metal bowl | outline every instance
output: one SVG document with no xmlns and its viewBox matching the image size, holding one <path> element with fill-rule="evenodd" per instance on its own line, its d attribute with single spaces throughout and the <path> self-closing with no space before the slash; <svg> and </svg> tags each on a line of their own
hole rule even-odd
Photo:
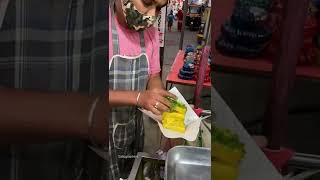
<svg viewBox="0 0 320 180">
<path fill-rule="evenodd" d="M 165 180 L 211 180 L 211 152 L 209 148 L 205 148 L 186 146 L 178 146 L 169 150 L 166 161 L 165 170 Z"/>
</svg>

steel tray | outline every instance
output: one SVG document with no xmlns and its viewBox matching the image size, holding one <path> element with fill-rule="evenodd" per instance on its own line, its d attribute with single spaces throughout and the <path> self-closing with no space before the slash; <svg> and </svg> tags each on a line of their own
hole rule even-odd
<svg viewBox="0 0 320 180">
<path fill-rule="evenodd" d="M 165 180 L 211 180 L 211 153 L 210 149 L 206 148 L 195 147 L 187 146 L 178 146 L 173 148 L 168 152 L 166 161 L 165 170 Z"/>
</svg>

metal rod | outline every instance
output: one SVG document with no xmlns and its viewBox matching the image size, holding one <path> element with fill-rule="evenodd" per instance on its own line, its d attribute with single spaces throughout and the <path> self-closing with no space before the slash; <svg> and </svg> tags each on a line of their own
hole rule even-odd
<svg viewBox="0 0 320 180">
<path fill-rule="evenodd" d="M 161 21 L 164 21 L 165 27 L 164 26 L 164 30 L 163 34 L 164 32 L 163 39 L 163 47 L 160 47 L 160 68 L 161 66 L 160 76 L 162 79 L 163 65 L 164 57 L 165 43 L 166 27 L 166 17 L 165 19 L 161 19 Z M 163 9 L 165 9 L 165 18 L 167 14 L 167 12 L 168 6 L 167 6 Z"/>
<path fill-rule="evenodd" d="M 161 69 L 160 74 L 160 78 L 162 78 L 163 67 L 164 55 L 164 47 L 160 47 L 160 65 Z"/>
<path fill-rule="evenodd" d="M 305 168 L 320 168 L 320 156 L 311 154 L 308 154 L 296 153 L 289 162 L 289 165 L 296 166 L 301 166 Z"/>
<path fill-rule="evenodd" d="M 188 11 L 188 1 L 186 0 L 184 0 L 183 7 L 184 14 L 183 15 L 182 27 L 181 31 L 180 42 L 179 49 L 182 50 L 183 48 L 184 31 L 185 29 L 186 15 Z"/>
<path fill-rule="evenodd" d="M 206 32 L 205 36 L 206 34 L 205 39 L 205 45 L 209 45 L 208 44 L 210 40 L 209 39 L 210 36 L 209 35 L 211 32 L 211 17 L 212 19 L 211 7 L 210 9 L 208 18 L 206 22 L 207 24 L 207 28 Z"/>
</svg>

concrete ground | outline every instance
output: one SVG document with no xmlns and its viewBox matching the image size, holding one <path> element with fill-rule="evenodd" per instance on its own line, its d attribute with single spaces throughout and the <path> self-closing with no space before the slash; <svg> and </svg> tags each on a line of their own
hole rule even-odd
<svg viewBox="0 0 320 180">
<path fill-rule="evenodd" d="M 164 84 L 169 71 L 177 53 L 179 49 L 180 39 L 181 33 L 177 31 L 177 23 L 175 22 L 172 28 L 172 32 L 166 32 L 165 37 L 165 41 L 164 60 L 162 70 L 162 79 Z M 148 152 L 148 153 L 152 154 L 159 149 L 160 145 L 160 141 L 161 133 L 156 123 L 148 118 L 145 118 L 145 128 L 146 132 L 145 137 L 145 145 L 144 152 Z M 175 85 L 187 101 L 192 100 L 194 95 L 194 91 L 195 87 L 179 85 Z M 188 44 L 196 44 L 196 31 L 189 31 L 187 26 L 186 28 L 184 38 L 184 43 L 183 48 Z M 204 109 L 210 109 L 210 89 L 203 89 L 202 93 L 202 97 L 200 107 Z"/>
</svg>

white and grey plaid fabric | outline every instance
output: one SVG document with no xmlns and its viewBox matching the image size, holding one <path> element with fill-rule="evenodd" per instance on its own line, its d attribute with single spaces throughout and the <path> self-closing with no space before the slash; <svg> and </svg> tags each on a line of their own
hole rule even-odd
<svg viewBox="0 0 320 180">
<path fill-rule="evenodd" d="M 120 178 L 127 178 L 134 162 L 134 157 L 138 151 L 143 151 L 144 129 L 141 112 L 135 106 L 127 106 L 123 107 L 112 107 L 109 114 L 109 155 L 110 159 L 109 166 L 109 180 L 117 180 Z M 136 58 L 127 58 L 114 55 L 119 55 L 119 41 L 116 27 L 114 21 L 114 16 L 110 19 L 112 19 L 113 57 L 109 66 L 109 89 L 116 90 L 138 91 L 142 91 L 146 89 L 149 76 L 149 66 L 147 57 L 145 53 L 144 36 L 142 31 L 140 35 L 141 56 Z"/>
<path fill-rule="evenodd" d="M 49 91 L 75 91 L 93 93 L 105 93 L 107 85 L 107 70 L 108 36 L 107 15 L 108 3 L 104 0 L 10 0 L 7 7 L 0 33 L 0 86 Z M 0 147 L 0 179 L 7 180 L 70 180 L 77 179 L 79 175 L 81 180 L 88 179 L 96 180 L 107 179 L 107 163 L 93 153 L 84 142 L 68 141 L 47 144 L 18 146 L 11 145 Z"/>
</svg>

